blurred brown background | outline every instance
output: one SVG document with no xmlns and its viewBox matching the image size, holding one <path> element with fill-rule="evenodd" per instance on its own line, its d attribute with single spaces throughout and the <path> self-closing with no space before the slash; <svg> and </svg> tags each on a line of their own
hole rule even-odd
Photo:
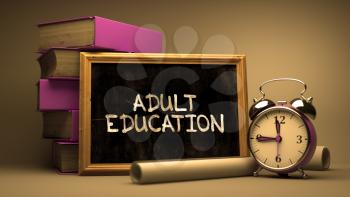
<svg viewBox="0 0 350 197">
<path fill-rule="evenodd" d="M 350 63 L 350 1 L 329 0 L 325 1 L 228 1 L 140 1 L 114 0 L 106 1 L 44 1 L 7 1 L 0 4 L 0 39 L 1 47 L 0 80 L 1 125 L 0 134 L 0 165 L 39 166 L 47 166 L 50 162 L 51 140 L 41 139 L 42 121 L 41 114 L 36 111 L 36 83 L 40 75 L 36 51 L 38 44 L 38 32 L 35 24 L 42 21 L 80 16 L 96 15 L 137 25 L 158 26 L 164 31 L 166 39 L 166 52 L 178 52 L 173 39 L 186 43 L 187 37 L 178 32 L 180 37 L 174 38 L 175 32 L 186 25 L 196 31 L 198 40 L 192 53 L 199 53 L 211 51 L 228 52 L 233 49 L 235 53 L 247 55 L 249 101 L 258 96 L 258 87 L 262 81 L 277 77 L 295 77 L 303 80 L 310 86 L 307 95 L 314 97 L 314 103 L 318 111 L 318 117 L 314 122 L 317 129 L 318 144 L 329 146 L 334 163 L 349 163 L 350 159 L 348 152 L 350 136 L 348 114 L 350 110 L 349 104 L 350 96 L 349 85 Z M 291 99 L 298 96 L 300 86 L 289 83 L 282 86 L 278 85 L 266 90 L 267 96 L 273 99 Z M 219 44 L 226 37 L 232 41 L 234 45 Z M 218 46 L 210 44 L 208 51 L 208 42 L 214 42 L 218 39 Z"/>
</svg>

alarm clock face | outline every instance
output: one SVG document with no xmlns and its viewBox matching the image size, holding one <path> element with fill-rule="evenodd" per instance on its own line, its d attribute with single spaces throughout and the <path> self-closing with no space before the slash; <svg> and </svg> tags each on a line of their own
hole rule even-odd
<svg viewBox="0 0 350 197">
<path fill-rule="evenodd" d="M 266 169 L 277 172 L 287 172 L 296 170 L 300 165 L 308 154 L 310 142 L 310 130 L 300 114 L 291 108 L 280 106 L 276 106 L 265 110 L 258 114 L 252 123 L 249 129 L 249 146 L 251 152 L 260 165 Z"/>
</svg>

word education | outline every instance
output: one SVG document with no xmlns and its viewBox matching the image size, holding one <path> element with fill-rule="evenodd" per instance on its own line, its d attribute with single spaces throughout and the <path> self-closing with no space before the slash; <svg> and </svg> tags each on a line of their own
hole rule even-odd
<svg viewBox="0 0 350 197">
<path fill-rule="evenodd" d="M 162 94 L 158 95 L 148 94 L 142 99 L 140 94 L 137 94 L 134 100 L 133 107 L 133 111 L 136 112 L 141 110 L 144 113 L 150 113 L 150 115 L 142 115 L 136 114 L 132 116 L 127 114 L 123 114 L 119 115 L 115 114 L 107 114 L 105 115 L 107 126 L 107 132 L 112 133 L 119 132 L 126 133 L 133 130 L 137 132 L 164 132 L 169 130 L 173 132 L 178 132 L 182 131 L 191 132 L 213 132 L 217 131 L 223 133 L 225 128 L 224 123 L 224 115 L 220 114 L 216 116 L 212 114 L 207 115 L 201 114 L 193 114 L 194 109 L 193 105 L 193 101 L 197 96 L 193 94 L 184 94 L 182 98 L 187 100 L 186 105 L 188 107 L 178 107 L 178 95 L 167 96 L 167 98 Z M 163 115 L 152 113 L 156 111 L 171 112 Z M 120 125 L 115 125 L 116 121 L 122 124 Z M 183 125 L 187 125 L 187 128 L 183 129 Z M 145 103 L 149 103 L 146 109 Z M 161 124 L 155 124 L 155 122 L 161 122 Z"/>
</svg>

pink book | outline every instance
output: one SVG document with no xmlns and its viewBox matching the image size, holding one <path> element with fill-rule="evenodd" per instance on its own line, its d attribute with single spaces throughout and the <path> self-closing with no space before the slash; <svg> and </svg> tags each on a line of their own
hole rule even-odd
<svg viewBox="0 0 350 197">
<path fill-rule="evenodd" d="M 38 111 L 63 110 L 79 110 L 79 78 L 50 78 L 48 79 L 40 79 L 38 83 Z"/>
<path fill-rule="evenodd" d="M 102 49 L 114 51 L 133 52 L 156 53 L 162 52 L 162 36 L 161 32 L 124 23 L 96 16 L 92 16 L 88 17 L 84 17 L 67 20 L 62 20 L 43 23 L 38 25 L 39 29 L 40 42 L 39 51 L 43 52 L 50 48 L 55 47 L 80 48 L 85 50 L 94 49 Z"/>
</svg>

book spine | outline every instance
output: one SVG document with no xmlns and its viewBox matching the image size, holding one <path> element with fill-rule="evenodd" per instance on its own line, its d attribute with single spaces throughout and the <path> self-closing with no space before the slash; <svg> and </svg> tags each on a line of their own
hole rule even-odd
<svg viewBox="0 0 350 197">
<path fill-rule="evenodd" d="M 76 174 L 77 174 L 78 170 L 79 169 L 76 169 L 68 171 L 61 171 L 57 165 L 56 165 L 58 161 L 57 154 L 57 146 L 72 145 L 78 145 L 78 143 L 77 142 L 73 142 L 64 140 L 54 140 L 52 144 L 52 160 L 53 164 L 56 169 L 57 174 L 63 175 Z"/>
<path fill-rule="evenodd" d="M 62 110 L 79 110 L 79 80 L 61 79 L 40 79 L 38 85 L 39 92 L 38 99 L 38 107 L 39 111 Z"/>
<path fill-rule="evenodd" d="M 44 127 L 43 136 L 44 138 L 49 139 L 54 139 L 57 141 L 75 142 L 78 142 L 79 140 L 79 110 L 70 110 L 66 113 L 70 113 L 71 116 L 70 123 L 71 126 L 69 132 L 69 136 L 65 137 L 62 137 L 62 136 L 58 134 L 54 134 L 50 133 L 50 132 L 52 128 L 46 128 L 44 123 L 43 129 Z M 56 124 L 59 124 L 59 127 L 64 128 L 66 123 L 64 121 L 56 120 Z"/>
<path fill-rule="evenodd" d="M 96 48 L 108 48 L 112 49 L 116 51 L 133 52 L 148 53 L 158 53 L 162 52 L 162 34 L 157 31 L 119 22 L 104 18 L 95 16 L 95 33 L 94 44 Z"/>
</svg>

